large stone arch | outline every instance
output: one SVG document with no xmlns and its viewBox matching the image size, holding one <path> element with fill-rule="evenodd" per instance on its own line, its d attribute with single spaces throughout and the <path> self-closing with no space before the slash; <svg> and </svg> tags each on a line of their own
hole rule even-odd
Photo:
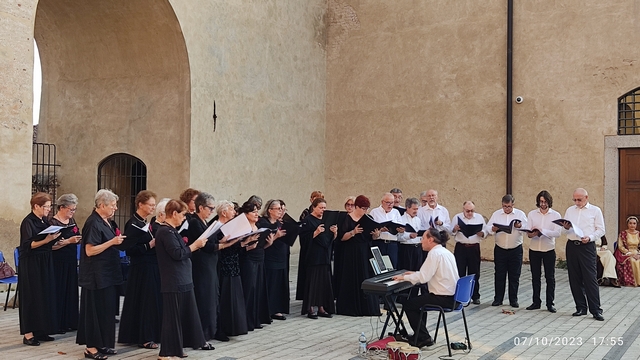
<svg viewBox="0 0 640 360">
<path fill-rule="evenodd" d="M 180 25 L 168 0 L 120 0 L 98 1 L 72 0 L 40 0 L 36 11 L 34 35 L 39 48 L 42 63 L 43 83 L 38 141 L 57 144 L 60 165 L 59 194 L 70 192 L 76 193 L 80 199 L 78 217 L 82 219 L 90 212 L 97 185 L 96 176 L 98 163 L 109 154 L 123 152 L 136 156 L 148 165 L 148 187 L 162 196 L 174 196 L 189 183 L 190 130 L 190 80 L 187 50 Z"/>
</svg>

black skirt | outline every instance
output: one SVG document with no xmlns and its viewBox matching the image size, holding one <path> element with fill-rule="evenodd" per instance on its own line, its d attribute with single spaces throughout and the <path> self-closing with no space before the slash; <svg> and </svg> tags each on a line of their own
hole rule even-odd
<svg viewBox="0 0 640 360">
<path fill-rule="evenodd" d="M 268 324 L 272 321 L 269 313 L 266 286 L 264 271 L 264 263 L 259 261 L 254 261 L 245 257 L 241 261 L 240 267 L 241 271 L 241 277 L 245 302 L 248 331 L 251 331 L 261 324 Z"/>
<path fill-rule="evenodd" d="M 38 336 L 53 334 L 58 330 L 56 325 L 56 311 L 54 271 L 51 251 L 44 251 L 40 252 L 31 252 L 25 256 L 20 256 L 18 273 L 19 273 L 18 291 L 20 295 L 19 317 L 20 321 L 20 334 L 25 334 L 33 331 Z"/>
<path fill-rule="evenodd" d="M 288 273 L 288 269 L 285 268 L 281 269 L 273 269 L 265 268 L 265 278 L 267 286 L 268 303 L 269 307 L 269 312 L 272 316 L 277 313 L 289 313 L 290 298 L 290 294 Z"/>
<path fill-rule="evenodd" d="M 114 300 L 117 296 L 117 286 L 113 285 L 102 289 L 94 290 L 82 289 L 81 294 L 79 324 L 77 334 L 76 343 L 91 348 L 115 348 L 115 326 L 116 304 Z"/>
<path fill-rule="evenodd" d="M 164 357 L 174 356 L 183 357 L 183 348 L 190 347 L 197 349 L 205 345 L 205 341 L 200 322 L 193 290 L 190 291 L 178 293 L 162 293 L 163 305 L 163 312 L 161 338 L 161 343 L 159 356 Z"/>
<path fill-rule="evenodd" d="M 118 342 L 126 344 L 144 344 L 152 341 L 158 343 L 160 342 L 160 335 L 162 320 L 162 299 L 160 291 L 160 278 L 158 264 L 153 262 L 137 263 L 130 267 L 128 277 L 126 288 L 126 295 L 124 301 L 119 329 Z"/>
<path fill-rule="evenodd" d="M 221 279 L 219 324 L 224 335 L 231 336 L 243 335 L 248 333 L 247 323 L 246 308 L 244 298 L 242 283 L 240 276 L 223 276 Z"/>
<path fill-rule="evenodd" d="M 412 271 L 419 271 L 425 259 L 423 250 L 420 243 L 416 244 L 399 244 L 398 259 L 398 268 L 400 269 Z"/>
<path fill-rule="evenodd" d="M 59 330 L 75 330 L 78 328 L 79 308 L 79 297 L 77 261 L 74 257 L 71 261 L 57 260 L 54 252 L 54 267 L 56 294 L 56 305 L 57 309 L 56 320 L 56 328 Z"/>
<path fill-rule="evenodd" d="M 329 313 L 335 313 L 334 299 L 331 282 L 331 270 L 330 265 L 313 265 L 307 267 L 306 283 L 301 313 L 303 315 L 307 314 L 310 307 L 313 306 L 324 307 L 324 310 Z"/>
<path fill-rule="evenodd" d="M 196 301 L 204 336 L 207 341 L 214 338 L 217 328 L 217 320 L 219 296 L 219 284 L 217 270 L 218 256 L 217 252 L 209 253 L 201 251 L 192 254 L 192 273 L 194 288 L 194 293 Z"/>
</svg>

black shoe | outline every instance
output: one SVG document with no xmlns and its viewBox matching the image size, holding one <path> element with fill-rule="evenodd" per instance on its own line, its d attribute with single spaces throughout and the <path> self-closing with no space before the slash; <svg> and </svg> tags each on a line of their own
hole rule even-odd
<svg viewBox="0 0 640 360">
<path fill-rule="evenodd" d="M 575 312 L 571 315 L 574 316 L 583 316 L 587 314 L 586 310 L 579 310 Z"/>
<path fill-rule="evenodd" d="M 481 303 L 479 299 L 474 299 L 473 298 L 472 303 L 476 305 L 480 305 Z"/>
<path fill-rule="evenodd" d="M 511 301 L 510 306 L 515 308 L 519 308 L 519 306 L 518 302 L 512 302 Z"/>
<path fill-rule="evenodd" d="M 434 344 L 434 343 L 431 337 L 428 338 L 424 340 L 418 340 L 417 344 L 412 341 L 414 340 L 410 340 L 409 343 L 411 345 L 420 348 L 433 346 Z"/>
<path fill-rule="evenodd" d="M 89 359 L 100 360 L 105 360 L 109 358 L 105 355 L 101 354 L 97 351 L 95 353 L 91 353 L 89 350 L 85 349 L 84 353 L 84 357 Z"/>
<path fill-rule="evenodd" d="M 102 354 L 109 355 L 115 355 L 117 354 L 117 350 L 112 348 L 104 347 L 102 348 L 97 348 L 98 352 Z"/>
<path fill-rule="evenodd" d="M 32 338 L 28 339 L 25 337 L 23 337 L 23 344 L 31 346 L 39 346 L 40 344 L 40 342 L 33 336 Z"/>
<path fill-rule="evenodd" d="M 332 314 L 331 314 L 327 312 L 318 312 L 318 316 L 320 317 L 327 318 L 332 318 Z"/>
<path fill-rule="evenodd" d="M 593 317 L 595 320 L 600 321 L 604 321 L 604 317 L 600 314 L 594 314 Z"/>
<path fill-rule="evenodd" d="M 55 334 L 66 334 L 66 331 L 62 329 L 60 329 L 56 331 Z"/>
<path fill-rule="evenodd" d="M 313 319 L 318 319 L 318 315 L 316 314 L 309 313 L 307 316 L 308 318 Z"/>
<path fill-rule="evenodd" d="M 205 345 L 204 345 L 199 349 L 202 350 L 215 350 L 215 347 L 211 344 L 207 342 L 206 341 Z"/>
<path fill-rule="evenodd" d="M 263 329 L 264 327 L 263 325 L 259 324 L 254 327 L 256 329 Z"/>
<path fill-rule="evenodd" d="M 493 301 L 491 305 L 492 306 L 500 306 L 504 304 L 500 301 L 501 302 L 497 301 Z"/>
<path fill-rule="evenodd" d="M 283 314 L 279 315 L 275 314 L 277 315 L 271 315 L 271 318 L 275 320 L 286 320 L 286 318 Z"/>
<path fill-rule="evenodd" d="M 230 341 L 230 338 L 227 336 L 223 334 L 216 334 L 214 338 L 214 339 L 222 342 L 226 342 Z"/>
<path fill-rule="evenodd" d="M 48 335 L 43 335 L 41 336 L 35 336 L 35 337 L 38 341 L 42 341 L 49 342 L 47 341 L 52 341 L 56 340 L 52 337 Z"/>
<path fill-rule="evenodd" d="M 550 306 L 547 306 L 547 310 L 552 313 L 556 313 L 557 312 L 556 308 L 552 305 L 548 305 Z"/>
<path fill-rule="evenodd" d="M 526 310 L 533 310 L 540 309 L 541 307 L 541 305 L 531 304 L 533 305 L 531 305 L 527 307 L 526 306 Z"/>
</svg>

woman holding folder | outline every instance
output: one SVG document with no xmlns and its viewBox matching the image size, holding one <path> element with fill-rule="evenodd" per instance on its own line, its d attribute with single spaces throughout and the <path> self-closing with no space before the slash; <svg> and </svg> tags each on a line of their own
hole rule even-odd
<svg viewBox="0 0 640 360">
<path fill-rule="evenodd" d="M 55 339 L 49 335 L 56 332 L 55 316 L 56 312 L 55 301 L 54 270 L 52 258 L 52 251 L 53 241 L 61 234 L 57 232 L 50 234 L 39 234 L 50 226 L 47 217 L 51 209 L 51 198 L 47 193 L 38 192 L 30 199 L 31 211 L 23 220 L 20 227 L 19 274 L 18 290 L 20 294 L 19 316 L 20 324 L 20 333 L 24 335 L 23 344 L 33 346 L 40 345 L 39 341 L 51 341 Z"/>
<path fill-rule="evenodd" d="M 300 268 L 305 267 L 306 273 L 301 314 L 313 319 L 320 317 L 331 318 L 335 310 L 334 299 L 331 281 L 331 254 L 332 242 L 336 239 L 338 230 L 336 225 L 332 225 L 329 229 L 325 229 L 323 221 L 323 215 L 326 208 L 326 201 L 322 198 L 317 198 L 312 202 L 311 213 L 304 220 L 300 233 L 300 242 L 308 247 L 307 255 L 300 263 Z"/>
<path fill-rule="evenodd" d="M 295 235 L 289 243 L 285 242 L 286 230 L 282 229 L 282 224 L 281 219 L 284 214 L 282 204 L 279 200 L 270 199 L 266 204 L 263 210 L 262 216 L 256 225 L 260 228 L 267 228 L 275 231 L 274 241 L 265 245 L 265 258 L 264 262 L 265 272 L 265 281 L 267 285 L 267 295 L 269 312 L 272 319 L 277 320 L 287 320 L 283 313 L 289 313 L 289 299 L 288 266 L 289 249 L 295 239 Z"/>
<path fill-rule="evenodd" d="M 378 298 L 364 293 L 360 288 L 363 281 L 374 276 L 369 260 L 370 255 L 371 235 L 363 232 L 363 228 L 358 222 L 366 213 L 370 206 L 370 201 L 365 195 L 359 195 L 354 202 L 354 210 L 339 224 L 337 240 L 342 250 L 342 255 L 347 261 L 340 262 L 341 266 L 335 269 L 336 278 L 340 279 L 336 302 L 337 314 L 352 316 L 380 316 L 380 311 Z"/>
<path fill-rule="evenodd" d="M 130 258 L 130 262 L 118 338 L 118 343 L 131 344 L 137 344 L 140 348 L 157 349 L 160 341 L 160 329 L 162 321 L 162 306 L 160 288 L 160 277 L 155 246 L 155 239 L 152 233 L 152 227 L 159 225 L 147 223 L 147 218 L 154 213 L 156 205 L 156 194 L 148 190 L 143 190 L 137 194 L 135 199 L 136 211 L 125 225 L 124 230 L 125 239 L 120 249 L 125 251 Z"/>
</svg>

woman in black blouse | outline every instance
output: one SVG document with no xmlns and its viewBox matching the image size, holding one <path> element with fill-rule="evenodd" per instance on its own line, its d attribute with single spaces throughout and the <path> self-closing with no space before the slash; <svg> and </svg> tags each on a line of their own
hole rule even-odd
<svg viewBox="0 0 640 360">
<path fill-rule="evenodd" d="M 67 331 L 76 330 L 78 326 L 78 317 L 79 313 L 78 302 L 79 297 L 78 282 L 78 263 L 77 259 L 78 249 L 78 244 L 81 239 L 80 232 L 75 220 L 73 217 L 77 209 L 78 199 L 75 194 L 63 194 L 57 201 L 57 212 L 50 221 L 50 225 L 63 226 L 60 239 L 53 244 L 53 252 L 54 272 L 55 276 L 57 317 L 56 322 L 58 332 L 63 334 Z"/>
<path fill-rule="evenodd" d="M 226 243 L 224 248 L 220 252 L 220 302 L 219 331 L 222 336 L 234 336 L 246 334 L 248 333 L 246 309 L 240 273 L 240 263 L 239 256 L 241 252 L 250 251 L 256 248 L 257 242 L 247 247 L 248 242 L 257 240 L 258 235 L 254 235 L 240 242 L 236 239 Z M 236 214 L 234 204 L 228 201 L 221 201 L 218 205 L 217 209 L 218 221 L 224 224 L 234 218 Z"/>
<path fill-rule="evenodd" d="M 248 331 L 264 328 L 261 324 L 267 324 L 271 322 L 268 306 L 266 284 L 264 276 L 264 248 L 268 241 L 272 241 L 273 235 L 260 234 L 256 248 L 254 250 L 241 252 L 240 257 L 240 271 L 245 301 Z M 242 205 L 241 210 L 246 216 L 253 229 L 257 230 L 257 223 L 259 219 L 258 205 L 248 201 Z"/>
<path fill-rule="evenodd" d="M 331 282 L 331 253 L 332 243 L 337 236 L 337 226 L 333 224 L 327 232 L 322 221 L 323 214 L 326 207 L 326 201 L 322 198 L 316 198 L 311 205 L 312 211 L 305 219 L 299 235 L 301 246 L 304 242 L 308 249 L 306 258 L 301 262 L 300 267 L 305 267 L 306 273 L 306 280 L 304 286 L 304 294 L 302 307 L 301 311 L 302 315 L 308 314 L 309 318 L 316 319 L 320 316 L 330 318 L 335 311 L 334 299 Z"/>
<path fill-rule="evenodd" d="M 123 283 L 119 253 L 116 247 L 122 243 L 125 237 L 117 233 L 110 219 L 117 209 L 118 196 L 109 190 L 100 189 L 95 196 L 95 209 L 87 219 L 82 231 L 82 242 L 79 272 L 79 284 L 81 288 L 80 311 L 79 323 L 76 342 L 81 345 L 86 345 L 84 357 L 95 359 L 106 359 L 108 355 L 116 354 L 115 345 L 115 318 L 117 311 L 118 286 Z"/>
<path fill-rule="evenodd" d="M 118 338 L 118 343 L 137 344 L 140 348 L 157 349 L 160 336 L 162 309 L 160 290 L 160 278 L 155 246 L 155 239 L 152 233 L 152 228 L 159 225 L 147 223 L 147 218 L 154 212 L 156 204 L 156 194 L 148 190 L 143 190 L 135 197 L 136 211 L 126 224 L 124 230 L 125 240 L 119 248 L 125 250 L 130 262 Z"/>
<path fill-rule="evenodd" d="M 161 286 L 163 305 L 160 357 L 187 357 L 182 348 L 187 347 L 205 350 L 214 350 L 214 347 L 205 340 L 199 318 L 194 292 L 191 257 L 193 252 L 204 247 L 207 242 L 207 238 L 200 238 L 188 245 L 183 240 L 176 228 L 184 221 L 188 209 L 186 204 L 179 200 L 170 200 L 165 207 L 166 218 L 165 225 L 161 225 L 156 234 L 156 253 L 160 270 Z"/>
<path fill-rule="evenodd" d="M 30 202 L 32 211 L 23 220 L 20 227 L 19 274 L 18 290 L 20 294 L 19 316 L 20 324 L 20 333 L 24 335 L 23 340 L 24 345 L 38 346 L 40 341 L 51 341 L 55 339 L 49 335 L 55 333 L 57 329 L 55 318 L 56 311 L 55 300 L 54 267 L 51 253 L 53 242 L 60 234 L 38 235 L 42 230 L 48 229 L 49 223 L 46 218 L 51 209 L 51 198 L 48 194 L 39 192 L 33 195 Z"/>
<path fill-rule="evenodd" d="M 272 319 L 279 320 L 284 320 L 287 318 L 282 313 L 289 313 L 289 294 L 288 267 L 289 245 L 280 239 L 286 234 L 286 230 L 279 230 L 282 224 L 280 220 L 283 214 L 282 203 L 278 200 L 269 200 L 266 204 L 261 217 L 257 224 L 257 228 L 267 228 L 277 230 L 274 241 L 268 242 L 265 246 L 265 257 L 264 261 L 265 271 L 265 279 L 267 286 L 267 294 L 269 311 Z"/>
</svg>

